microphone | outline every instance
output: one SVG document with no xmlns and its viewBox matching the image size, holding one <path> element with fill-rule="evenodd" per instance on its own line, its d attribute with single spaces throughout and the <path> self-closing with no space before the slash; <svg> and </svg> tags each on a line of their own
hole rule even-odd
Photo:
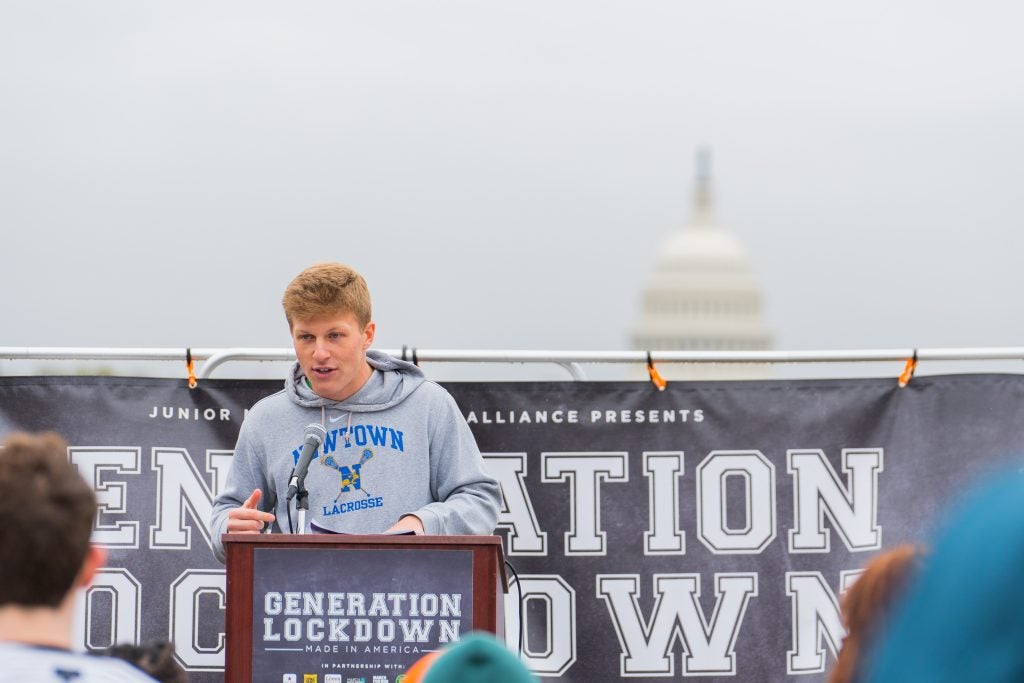
<svg viewBox="0 0 1024 683">
<path fill-rule="evenodd" d="M 324 426 L 318 423 L 311 423 L 304 430 L 304 444 L 299 458 L 290 478 L 286 501 L 290 502 L 304 485 L 304 481 L 310 464 L 317 450 L 322 444 L 326 437 L 326 430 Z"/>
</svg>

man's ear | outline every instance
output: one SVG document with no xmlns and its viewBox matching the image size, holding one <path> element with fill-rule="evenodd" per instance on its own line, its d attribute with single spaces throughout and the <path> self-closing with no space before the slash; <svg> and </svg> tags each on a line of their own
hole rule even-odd
<svg viewBox="0 0 1024 683">
<path fill-rule="evenodd" d="M 375 322 L 370 321 L 364 330 L 364 350 L 368 348 L 372 345 L 374 339 L 375 333 Z"/>
<path fill-rule="evenodd" d="M 90 586 L 98 570 L 105 565 L 107 558 L 107 553 L 106 549 L 94 545 L 90 545 L 85 557 L 78 581 L 80 587 L 84 588 Z"/>
</svg>

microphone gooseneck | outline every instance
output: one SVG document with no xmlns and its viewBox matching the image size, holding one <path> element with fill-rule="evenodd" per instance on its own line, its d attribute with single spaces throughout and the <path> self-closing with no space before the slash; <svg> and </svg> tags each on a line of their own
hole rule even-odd
<svg viewBox="0 0 1024 683">
<path fill-rule="evenodd" d="M 323 443 L 326 437 L 326 430 L 324 426 L 318 423 L 311 423 L 304 429 L 304 441 L 301 453 L 290 478 L 286 499 L 289 503 L 300 490 L 304 489 L 304 481 L 310 465 L 317 451 Z"/>
</svg>

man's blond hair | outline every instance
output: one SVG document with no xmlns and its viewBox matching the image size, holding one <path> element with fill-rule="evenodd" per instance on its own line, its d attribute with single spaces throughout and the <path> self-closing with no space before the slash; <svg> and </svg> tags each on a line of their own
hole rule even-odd
<svg viewBox="0 0 1024 683">
<path fill-rule="evenodd" d="M 361 327 L 365 328 L 372 319 L 371 300 L 368 287 L 363 277 L 351 267 L 340 263 L 319 263 L 308 267 L 292 280 L 285 290 L 282 302 L 290 328 L 298 320 L 306 320 L 323 316 L 353 313 Z"/>
</svg>

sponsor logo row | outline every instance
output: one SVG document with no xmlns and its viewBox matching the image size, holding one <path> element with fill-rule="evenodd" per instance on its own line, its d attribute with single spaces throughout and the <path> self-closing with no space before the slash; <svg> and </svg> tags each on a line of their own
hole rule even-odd
<svg viewBox="0 0 1024 683">
<path fill-rule="evenodd" d="M 346 678 L 341 674 L 311 674 L 307 673 L 302 675 L 302 683 L 403 683 L 406 677 L 405 674 L 399 674 L 393 679 L 385 675 L 373 675 L 369 680 L 364 676 L 351 676 Z M 293 673 L 287 673 L 283 675 L 282 683 L 298 683 L 298 675 Z"/>
</svg>

